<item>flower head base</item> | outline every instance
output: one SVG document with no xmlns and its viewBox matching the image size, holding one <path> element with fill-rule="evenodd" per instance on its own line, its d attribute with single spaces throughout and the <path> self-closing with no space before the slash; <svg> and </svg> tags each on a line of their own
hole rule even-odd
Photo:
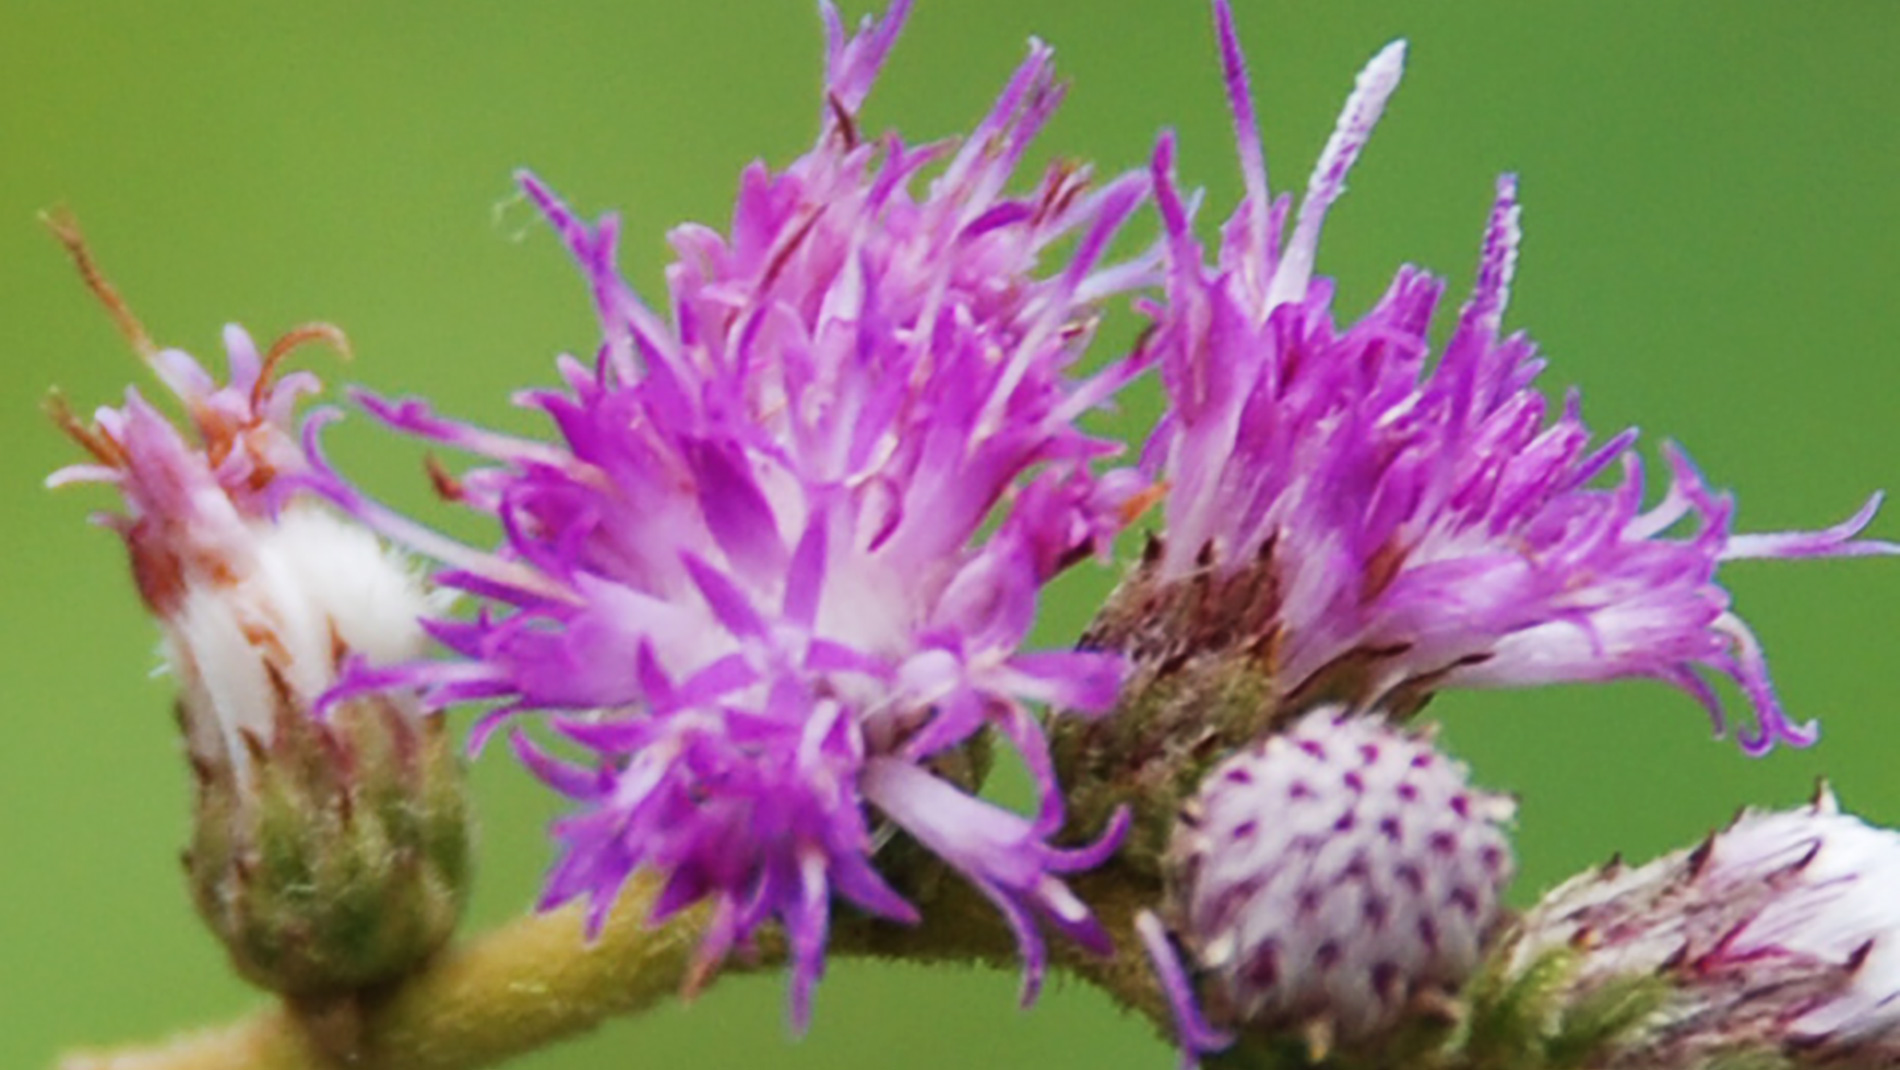
<svg viewBox="0 0 1900 1070">
<path fill-rule="evenodd" d="M 436 418 L 421 402 L 364 402 L 391 425 L 501 462 L 441 485 L 463 503 L 499 518 L 507 540 L 496 554 L 474 553 L 383 510 L 332 477 L 327 492 L 348 510 L 451 565 L 442 581 L 486 600 L 476 619 L 431 626 L 458 659 L 360 676 L 345 694 L 395 681 L 424 686 L 429 703 L 500 700 L 481 732 L 522 711 L 552 711 L 554 729 L 598 757 L 570 765 L 516 733 L 514 747 L 541 777 L 582 804 L 555 828 L 563 850 L 543 903 L 587 899 L 596 926 L 638 867 L 663 877 L 656 916 L 710 898 L 714 917 L 701 951 L 701 974 L 770 920 L 784 923 L 793 953 L 793 1017 L 802 1024 L 820 970 L 833 896 L 884 919 L 916 916 L 874 863 L 881 825 L 903 830 L 984 891 L 1011 920 L 1023 945 L 1028 996 L 1043 970 L 1036 917 L 1095 947 L 1106 938 L 1059 876 L 1098 863 L 1117 837 L 1079 853 L 1048 845 L 1065 818 L 1031 702 L 1099 712 L 1114 701 L 1121 663 L 1111 654 L 1021 652 L 1039 586 L 1118 530 L 1133 476 L 1096 477 L 1089 464 L 1112 450 L 1073 425 L 1138 369 L 1131 361 L 1082 381 L 1067 374 L 1093 329 L 1095 300 L 1153 277 L 1149 260 L 1102 266 L 1104 245 L 1145 194 L 1139 174 L 1090 191 L 1085 171 L 1058 166 L 1024 199 L 1001 192 L 1027 145 L 1061 97 L 1040 44 L 963 147 L 865 140 L 854 116 L 904 17 L 904 3 L 849 37 L 831 9 L 826 118 L 817 147 L 779 174 L 757 165 L 744 174 L 729 236 L 692 225 L 674 232 L 670 318 L 652 312 L 615 272 L 615 220 L 585 225 L 533 177 L 522 181 L 578 261 L 597 301 L 604 337 L 596 366 L 562 360 L 565 388 L 525 395 L 557 425 L 560 445 L 515 441 Z M 984 803 L 939 773 L 978 733 L 992 727 L 1023 754 L 1041 789 L 1039 812 L 1028 820 Z M 1052 244 L 1071 240 L 1066 262 L 1039 274 Z M 930 166 L 941 165 L 921 197 L 912 191 Z"/>
<path fill-rule="evenodd" d="M 1167 659 L 1179 638 L 1144 634 L 1134 609 L 1203 573 L 1251 576 L 1258 607 L 1251 629 L 1227 633 L 1254 651 L 1289 706 L 1326 696 L 1403 708 L 1436 686 L 1510 686 L 1651 676 L 1703 699 L 1721 729 L 1725 719 L 1704 672 L 1732 678 L 1755 709 L 1756 726 L 1739 737 L 1749 753 L 1813 740 L 1814 729 L 1789 720 L 1775 698 L 1758 645 L 1715 580 L 1719 565 L 1730 559 L 1895 553 L 1894 544 L 1854 541 L 1877 501 L 1840 526 L 1811 534 L 1734 535 L 1729 498 L 1709 490 L 1679 451 L 1666 449 L 1672 481 L 1661 503 L 1645 511 L 1633 431 L 1594 444 L 1573 392 L 1553 420 L 1533 383 L 1544 363 L 1523 335 L 1499 335 L 1520 240 L 1515 180 L 1500 179 L 1474 290 L 1435 364 L 1426 333 L 1443 286 L 1408 266 L 1361 321 L 1341 329 L 1332 319 L 1330 282 L 1312 274 L 1321 224 L 1401 75 L 1402 44 L 1383 50 L 1362 74 L 1295 214 L 1287 197 L 1270 198 L 1242 62 L 1226 3 L 1216 5 L 1247 195 L 1225 228 L 1216 266 L 1206 266 L 1172 173 L 1172 142 L 1164 140 L 1153 161 L 1156 196 L 1169 241 L 1167 299 L 1156 308 L 1156 348 L 1172 407 L 1144 462 L 1168 483 L 1165 543 L 1105 615 L 1105 641 L 1152 664 Z M 1620 466 L 1621 480 L 1599 488 L 1600 476 Z"/>
<path fill-rule="evenodd" d="M 1454 993 L 1479 962 L 1513 866 L 1505 825 L 1516 809 L 1512 800 L 1470 788 L 1464 767 L 1435 750 L 1424 735 L 1397 730 L 1380 715 L 1355 715 L 1324 706 L 1211 771 L 1198 794 L 1183 810 L 1166 863 L 1166 927 L 1201 981 L 1208 1014 L 1223 1027 L 1265 1031 L 1298 1026 L 1351 1046 L 1389 1029 L 1422 1000 Z M 1150 920 L 1143 930 L 1175 1007 L 1188 1053 L 1222 1048 L 1226 1042 L 1195 1010 L 1193 990 L 1160 926 Z"/>
<path fill-rule="evenodd" d="M 1636 869 L 1614 862 L 1561 885 L 1525 916 L 1503 958 L 1507 972 L 1520 972 L 1553 953 L 1572 962 L 1560 1001 L 1573 1005 L 1631 978 L 1659 977 L 1667 984 L 1657 1009 L 1614 1040 L 1594 1066 L 1702 1067 L 1728 1053 L 1774 1053 L 1801 1060 L 1890 1066 L 1900 1054 L 1900 957 L 1894 889 L 1900 882 L 1900 835 L 1843 813 L 1825 787 L 1810 806 L 1789 812 L 1745 813 L 1695 849 L 1676 852 Z"/>
<path fill-rule="evenodd" d="M 185 352 L 157 348 L 94 267 L 74 226 L 63 220 L 54 224 L 88 280 L 139 351 L 184 404 L 197 438 L 194 442 L 133 390 L 122 408 L 101 408 L 89 425 L 58 405 L 54 417 L 93 457 L 93 463 L 59 470 L 48 483 L 105 482 L 119 489 L 128 512 L 100 518 L 125 538 L 140 595 L 163 629 L 165 660 L 178 685 L 178 711 L 198 789 L 193 838 L 186 860 L 195 901 L 243 975 L 264 987 L 296 997 L 336 996 L 400 976 L 436 950 L 453 930 L 467 891 L 468 826 L 459 760 L 438 719 L 420 717 L 413 694 L 393 693 L 355 698 L 320 723 L 312 712 L 351 658 L 380 663 L 418 657 L 425 639 L 419 619 L 433 608 L 409 566 L 383 549 L 371 532 L 311 505 L 285 502 L 306 466 L 291 423 L 296 400 L 319 386 L 307 372 L 273 381 L 274 368 L 291 346 L 310 338 L 342 339 L 332 327 L 302 327 L 261 356 L 241 328 L 226 329 L 232 381 L 221 385 Z"/>
</svg>

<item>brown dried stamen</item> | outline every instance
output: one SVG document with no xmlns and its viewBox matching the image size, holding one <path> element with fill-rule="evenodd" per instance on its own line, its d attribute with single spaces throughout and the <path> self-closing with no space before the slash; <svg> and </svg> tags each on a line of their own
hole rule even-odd
<svg viewBox="0 0 1900 1070">
<path fill-rule="evenodd" d="M 466 491 L 462 481 L 448 470 L 432 452 L 424 456 L 425 470 L 437 495 L 445 501 L 459 502 L 464 500 Z"/>
<path fill-rule="evenodd" d="M 1119 509 L 1119 518 L 1124 526 L 1132 525 L 1158 503 L 1165 499 L 1171 488 L 1169 481 L 1160 481 L 1130 497 Z"/>
<path fill-rule="evenodd" d="M 70 256 L 87 287 L 104 306 L 118 329 L 140 357 L 149 361 L 158 351 L 158 346 L 118 291 L 99 268 L 88 247 L 75 216 L 63 206 L 41 213 L 41 219 Z"/>
<path fill-rule="evenodd" d="M 102 464 L 114 468 L 126 468 L 129 464 L 129 459 L 119 444 L 79 417 L 65 397 L 56 390 L 49 394 L 42 404 L 43 409 L 58 428 Z"/>
<path fill-rule="evenodd" d="M 282 362 L 292 351 L 303 345 L 320 342 L 329 345 L 346 362 L 353 360 L 353 349 L 344 331 L 335 325 L 325 322 L 312 322 L 297 326 L 275 340 L 264 355 L 258 377 L 251 390 L 251 405 L 254 410 L 261 405 L 264 394 Z"/>
<path fill-rule="evenodd" d="M 828 93 L 826 99 L 827 104 L 838 126 L 838 131 L 846 150 L 854 148 L 859 144 L 860 136 L 855 117 L 839 96 L 835 93 Z"/>
<path fill-rule="evenodd" d="M 1039 226 L 1066 213 L 1078 197 L 1089 185 L 1088 173 L 1082 165 L 1072 160 L 1064 159 L 1053 161 L 1046 172 L 1042 190 L 1032 217 L 1032 225 Z"/>
</svg>

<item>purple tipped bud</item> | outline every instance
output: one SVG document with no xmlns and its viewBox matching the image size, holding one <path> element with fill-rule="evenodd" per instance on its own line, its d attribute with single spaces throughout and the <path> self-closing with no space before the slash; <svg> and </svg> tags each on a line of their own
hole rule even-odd
<svg viewBox="0 0 1900 1070">
<path fill-rule="evenodd" d="M 1217 1026 L 1262 1029 L 1308 1026 L 1349 1045 L 1386 1030 L 1423 997 L 1454 991 L 1476 967 L 1499 912 L 1499 896 L 1512 873 L 1513 859 L 1505 828 L 1515 811 L 1513 800 L 1470 787 L 1464 766 L 1437 751 L 1423 733 L 1400 731 L 1379 714 L 1353 715 L 1329 706 L 1215 767 L 1181 816 L 1165 864 L 1167 922 Z M 1166 984 L 1182 1022 L 1185 1047 L 1211 1050 L 1195 1038 L 1208 1032 L 1183 984 Z M 1149 950 L 1159 958 L 1173 953 L 1151 937 Z"/>
<path fill-rule="evenodd" d="M 1900 835 L 1842 813 L 1825 788 L 1812 805 L 1787 812 L 1746 814 L 1695 847 L 1675 852 L 1639 868 L 1612 866 L 1592 870 L 1560 886 L 1527 915 L 1510 949 L 1507 969 L 1518 974 L 1554 951 L 1579 955 L 1564 1001 L 1573 1005 L 1631 977 L 1656 976 L 1668 983 L 1668 993 L 1655 1012 L 1616 1039 L 1598 1065 L 1700 1066 L 1730 1055 L 1782 1056 L 1807 1061 L 1841 1060 L 1856 1065 L 1890 1065 L 1900 1058 L 1900 920 Z"/>
</svg>

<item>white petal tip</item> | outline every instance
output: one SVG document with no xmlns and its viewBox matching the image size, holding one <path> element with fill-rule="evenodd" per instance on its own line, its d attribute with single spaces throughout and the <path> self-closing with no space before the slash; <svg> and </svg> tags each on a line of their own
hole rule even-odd
<svg viewBox="0 0 1900 1070">
<path fill-rule="evenodd" d="M 1362 77 L 1376 77 L 1382 80 L 1389 79 L 1395 82 L 1402 74 L 1409 45 L 1406 39 L 1400 38 L 1391 42 L 1378 52 L 1368 64 Z"/>
</svg>

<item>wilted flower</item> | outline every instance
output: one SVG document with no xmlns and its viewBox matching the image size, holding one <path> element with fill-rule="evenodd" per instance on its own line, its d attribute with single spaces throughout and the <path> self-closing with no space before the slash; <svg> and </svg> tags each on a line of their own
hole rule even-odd
<svg viewBox="0 0 1900 1070">
<path fill-rule="evenodd" d="M 702 976 L 770 920 L 783 922 L 793 958 L 792 1015 L 802 1024 L 822 965 L 833 896 L 887 920 L 917 917 L 873 859 L 889 825 L 907 833 L 973 883 L 1006 915 L 1022 947 L 1027 998 L 1044 969 L 1037 917 L 1092 948 L 1107 938 L 1060 876 L 1099 863 L 1120 833 L 1080 851 L 1050 846 L 1065 814 L 1031 702 L 1099 712 L 1115 700 L 1121 664 L 1112 654 L 1022 651 L 1040 586 L 1118 529 L 1134 477 L 1095 478 L 1088 463 L 1112 450 L 1073 425 L 1138 369 L 1127 361 L 1084 381 L 1066 374 L 1093 330 L 1095 300 L 1153 277 L 1152 260 L 1101 265 L 1106 242 L 1145 195 L 1140 174 L 1089 191 L 1086 171 L 1056 165 L 1029 197 L 1005 197 L 1002 188 L 1061 95 L 1039 43 L 963 147 L 864 140 L 855 116 L 906 14 L 902 3 L 849 38 L 831 8 L 824 127 L 817 147 L 779 174 L 757 165 L 745 172 L 728 236 L 694 225 L 674 231 L 670 318 L 653 313 L 615 272 L 616 220 L 584 225 L 533 177 L 522 182 L 576 257 L 596 298 L 604 336 L 596 366 L 562 360 L 565 388 L 524 395 L 556 424 L 559 444 L 520 441 L 437 418 L 421 401 L 364 403 L 393 426 L 500 462 L 439 487 L 501 522 L 507 541 L 493 554 L 470 551 L 389 513 L 332 478 L 327 493 L 356 515 L 449 564 L 441 580 L 483 598 L 475 619 L 430 625 L 456 659 L 360 675 L 345 694 L 393 683 L 425 687 L 428 704 L 498 700 L 478 734 L 523 711 L 553 711 L 552 727 L 598 757 L 572 765 L 513 733 L 521 759 L 581 808 L 554 828 L 564 853 L 545 888 L 544 908 L 585 898 L 596 929 L 636 868 L 661 875 L 655 920 L 704 899 L 713 906 L 693 977 Z M 1041 799 L 1028 820 L 975 797 L 965 745 L 992 726 L 1025 757 Z M 1039 275 L 1052 244 L 1067 241 L 1066 258 Z M 912 188 L 939 164 L 922 197 Z"/>
<path fill-rule="evenodd" d="M 1443 284 L 1408 265 L 1365 317 L 1341 329 L 1331 314 L 1332 283 L 1313 274 L 1321 225 L 1402 74 L 1403 43 L 1385 48 L 1363 71 L 1295 213 L 1287 196 L 1271 197 L 1241 56 L 1226 3 L 1216 10 L 1247 195 L 1224 229 L 1216 267 L 1207 267 L 1173 176 L 1173 142 L 1164 139 L 1153 161 L 1156 197 L 1169 239 L 1168 282 L 1154 340 L 1171 406 L 1144 463 L 1167 483 L 1165 539 L 1104 614 L 1097 640 L 1162 666 L 1195 641 L 1251 651 L 1286 707 L 1326 696 L 1403 708 L 1436 686 L 1514 686 L 1646 676 L 1676 685 L 1705 702 L 1721 731 L 1726 719 L 1705 672 L 1732 678 L 1754 708 L 1756 725 L 1738 736 L 1749 754 L 1814 740 L 1814 728 L 1790 721 L 1775 697 L 1758 644 L 1715 579 L 1720 564 L 1739 559 L 1895 553 L 1893 543 L 1854 541 L 1879 499 L 1839 526 L 1808 534 L 1732 534 L 1732 501 L 1710 490 L 1678 449 L 1664 447 L 1672 475 L 1666 496 L 1646 511 L 1633 430 L 1594 444 L 1573 391 L 1554 420 L 1533 383 L 1545 363 L 1524 335 L 1499 336 L 1520 239 L 1515 179 L 1500 179 L 1474 290 L 1434 364 L 1427 333 Z M 1171 624 L 1155 609 L 1202 597 L 1195 584 L 1234 587 L 1242 613 Z"/>
<path fill-rule="evenodd" d="M 1900 926 L 1900 835 L 1843 813 L 1824 787 L 1811 806 L 1781 813 L 1747 812 L 1693 850 L 1679 851 L 1636 869 L 1614 862 L 1559 886 L 1528 913 L 1503 957 L 1507 974 L 1523 973 L 1554 954 L 1569 965 L 1556 1005 L 1573 1005 L 1633 978 L 1660 978 L 1664 988 L 1652 1011 L 1613 1038 L 1592 1066 L 1704 1067 L 1724 1056 L 1777 1056 L 1861 1065 L 1892 1065 L 1900 1056 Z"/>
<path fill-rule="evenodd" d="M 1464 766 L 1436 750 L 1424 732 L 1397 729 L 1381 713 L 1357 714 L 1323 706 L 1214 768 L 1180 815 L 1163 869 L 1166 897 L 1160 920 L 1143 922 L 1144 936 L 1180 1023 L 1188 1054 L 1222 1048 L 1227 1040 L 1197 1010 L 1193 978 L 1199 978 L 1207 1016 L 1222 1027 L 1264 1030 L 1304 1027 L 1311 1035 L 1354 1045 L 1388 1029 L 1422 1001 L 1454 994 L 1479 962 L 1513 866 L 1505 825 L 1516 809 L 1512 800 L 1470 787 Z M 1186 973 L 1176 959 L 1169 935 L 1184 953 Z"/>
<path fill-rule="evenodd" d="M 222 386 L 186 352 L 157 348 L 97 272 L 70 220 L 53 225 L 129 339 L 187 410 L 195 441 L 132 389 L 121 408 L 100 408 L 90 425 L 56 402 L 54 417 L 94 461 L 55 472 L 49 485 L 99 481 L 117 487 L 127 511 L 98 518 L 124 537 L 140 596 L 163 628 L 165 661 L 179 687 L 178 711 L 197 784 L 196 820 L 187 866 L 198 907 L 246 977 L 273 990 L 300 997 L 343 993 L 402 974 L 439 947 L 451 932 L 466 895 L 468 832 L 459 761 L 437 718 L 421 717 L 413 694 L 400 691 L 354 698 L 318 722 L 312 713 L 349 658 L 381 663 L 415 658 L 425 646 L 419 618 L 432 607 L 414 572 L 366 530 L 316 505 L 286 503 L 306 465 L 291 423 L 297 400 L 320 386 L 308 372 L 276 377 L 279 362 L 295 345 L 318 338 L 342 346 L 341 334 L 321 324 L 294 330 L 261 355 L 242 328 L 225 329 L 231 380 Z"/>
</svg>

